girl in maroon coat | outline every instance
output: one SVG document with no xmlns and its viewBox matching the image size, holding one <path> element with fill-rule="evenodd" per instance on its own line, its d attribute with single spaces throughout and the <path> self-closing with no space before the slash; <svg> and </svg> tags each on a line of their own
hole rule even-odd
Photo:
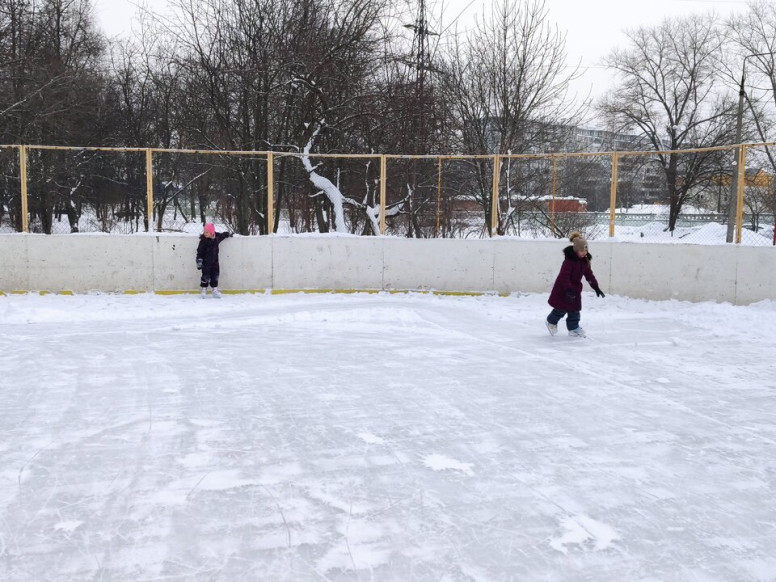
<svg viewBox="0 0 776 582">
<path fill-rule="evenodd" d="M 592 257 L 589 253 L 586 239 L 582 237 L 579 232 L 575 231 L 569 237 L 572 244 L 563 249 L 565 258 L 551 292 L 548 302 L 553 309 L 546 319 L 546 325 L 551 335 L 556 335 L 558 322 L 567 315 L 566 323 L 570 336 L 581 337 L 587 337 L 584 331 L 579 325 L 581 314 L 581 293 L 583 289 L 582 281 L 583 275 L 599 297 L 605 297 L 598 284 L 590 265 Z"/>
</svg>

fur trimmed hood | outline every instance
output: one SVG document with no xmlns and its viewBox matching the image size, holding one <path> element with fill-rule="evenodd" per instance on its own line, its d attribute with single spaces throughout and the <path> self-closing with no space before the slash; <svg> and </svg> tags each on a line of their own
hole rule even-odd
<svg viewBox="0 0 776 582">
<path fill-rule="evenodd" d="M 578 261 L 583 260 L 576 253 L 573 245 L 569 245 L 562 250 L 566 259 L 574 261 Z M 593 259 L 592 255 L 588 252 L 585 257 L 589 263 Z"/>
</svg>

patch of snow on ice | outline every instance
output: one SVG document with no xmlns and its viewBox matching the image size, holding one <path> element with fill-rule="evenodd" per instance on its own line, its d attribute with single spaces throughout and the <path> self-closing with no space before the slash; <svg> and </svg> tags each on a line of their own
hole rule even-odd
<svg viewBox="0 0 776 582">
<path fill-rule="evenodd" d="M 358 437 L 366 443 L 369 444 L 383 444 L 385 443 L 384 439 L 383 439 L 368 432 L 363 432 L 358 434 Z"/>
<path fill-rule="evenodd" d="M 561 537 L 551 540 L 550 545 L 555 549 L 565 554 L 568 552 L 567 545 L 573 545 L 584 546 L 589 541 L 594 542 L 594 550 L 599 551 L 606 549 L 610 546 L 612 542 L 619 539 L 619 536 L 613 528 L 584 515 L 580 515 L 573 517 L 565 517 L 561 525 L 565 529 L 565 533 Z"/>
<path fill-rule="evenodd" d="M 473 476 L 472 464 L 468 463 L 464 463 L 439 454 L 432 454 L 424 457 L 423 464 L 427 467 L 435 471 L 440 471 L 449 470 L 462 472 L 468 476 Z"/>
</svg>

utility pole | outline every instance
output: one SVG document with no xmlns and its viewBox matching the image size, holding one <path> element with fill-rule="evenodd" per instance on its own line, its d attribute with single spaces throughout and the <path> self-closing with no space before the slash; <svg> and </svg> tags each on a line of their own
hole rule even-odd
<svg viewBox="0 0 776 582">
<path fill-rule="evenodd" d="M 737 177 L 740 161 L 740 148 L 736 148 L 735 159 L 731 180 L 728 209 L 728 217 L 726 239 L 726 243 L 732 243 L 734 238 L 737 204 Z M 745 97 L 745 68 L 747 59 L 754 57 L 774 55 L 769 51 L 768 53 L 758 53 L 746 55 L 743 60 L 742 67 L 742 72 L 739 90 L 739 100 L 737 113 L 735 145 L 741 146 L 742 136 L 743 112 Z M 745 177 L 745 167 L 744 170 L 744 179 Z"/>
<path fill-rule="evenodd" d="M 405 28 L 412 30 L 414 34 L 413 39 L 412 54 L 407 64 L 415 70 L 414 87 L 414 95 L 415 99 L 413 115 L 413 128 L 419 140 L 413 142 L 413 149 L 412 154 L 426 154 L 426 103 L 427 99 L 426 90 L 426 82 L 427 72 L 432 71 L 428 40 L 430 36 L 437 36 L 437 33 L 429 29 L 426 14 L 426 0 L 419 0 L 417 16 L 414 23 L 404 25 Z"/>
<path fill-rule="evenodd" d="M 412 52 L 406 64 L 414 70 L 413 97 L 412 109 L 410 113 L 410 154 L 422 155 L 427 153 L 427 93 L 426 82 L 427 72 L 432 70 L 428 41 L 429 36 L 436 36 L 437 33 L 429 29 L 426 17 L 426 5 L 425 0 L 419 0 L 417 16 L 414 22 L 403 26 L 414 32 L 413 39 Z M 419 226 L 416 222 L 415 207 L 411 200 L 410 210 L 409 237 L 421 235 Z M 413 193 L 417 190 L 418 182 L 418 160 L 412 159 L 409 180 Z"/>
</svg>

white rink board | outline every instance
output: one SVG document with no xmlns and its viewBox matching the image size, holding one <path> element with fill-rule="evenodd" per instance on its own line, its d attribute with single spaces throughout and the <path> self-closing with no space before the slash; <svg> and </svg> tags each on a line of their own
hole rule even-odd
<svg viewBox="0 0 776 582">
<path fill-rule="evenodd" d="M 494 248 L 492 240 L 422 239 L 391 238 L 383 237 L 385 248 L 384 257 L 385 289 L 392 290 L 434 290 L 452 292 L 486 292 L 494 290 L 493 273 Z"/>
<path fill-rule="evenodd" d="M 737 270 L 736 275 L 737 283 L 735 304 L 745 305 L 763 300 L 776 298 L 776 248 L 749 248 L 739 247 L 736 262 Z"/>
<path fill-rule="evenodd" d="M 342 236 L 330 237 L 304 236 L 271 237 L 273 263 L 271 287 L 278 289 L 331 289 L 335 290 L 350 289 L 369 290 L 382 288 L 383 260 L 383 240 L 372 237 L 354 237 Z"/>
<path fill-rule="evenodd" d="M 306 235 L 302 236 L 232 237 L 221 244 L 221 287 L 226 290 L 250 291 L 269 290 L 410 290 L 483 293 L 548 292 L 563 260 L 562 249 L 568 244 L 565 240 L 535 241 L 507 238 L 476 240 Z M 198 237 L 189 235 L 13 235 L 0 235 L 0 241 L 6 261 L 0 274 L 0 292 L 43 291 L 53 292 L 192 291 L 198 287 L 199 275 L 194 260 Z M 651 300 L 713 301 L 746 304 L 776 297 L 776 248 L 719 245 L 647 244 L 601 241 L 590 243 L 595 276 L 606 293 Z"/>
<path fill-rule="evenodd" d="M 634 244 L 611 244 L 612 258 L 611 287 L 616 293 L 635 298 L 659 300 L 675 299 L 693 301 L 735 302 L 737 262 L 740 248 L 730 246 L 670 245 Z M 758 273 L 747 273 L 746 277 L 758 277 Z M 772 257 L 776 262 L 776 252 L 771 252 Z"/>
<path fill-rule="evenodd" d="M 0 235 L 0 245 L 6 255 L 8 247 L 15 246 L 18 252 L 8 256 L 0 280 L 0 288 L 3 292 L 16 291 L 40 291 L 84 293 L 92 291 L 117 292 L 152 290 L 154 285 L 153 270 L 152 236 L 134 237 L 99 235 Z M 12 280 L 6 281 L 6 268 L 11 273 L 25 271 L 26 288 L 17 289 Z"/>
<path fill-rule="evenodd" d="M 0 247 L 3 257 L 3 263 L 0 269 L 0 290 L 5 291 L 27 290 L 30 289 L 29 275 L 30 271 L 27 253 L 28 244 L 27 243 L 28 237 L 23 235 L 9 236 L 4 236 L 0 235 Z"/>
</svg>

